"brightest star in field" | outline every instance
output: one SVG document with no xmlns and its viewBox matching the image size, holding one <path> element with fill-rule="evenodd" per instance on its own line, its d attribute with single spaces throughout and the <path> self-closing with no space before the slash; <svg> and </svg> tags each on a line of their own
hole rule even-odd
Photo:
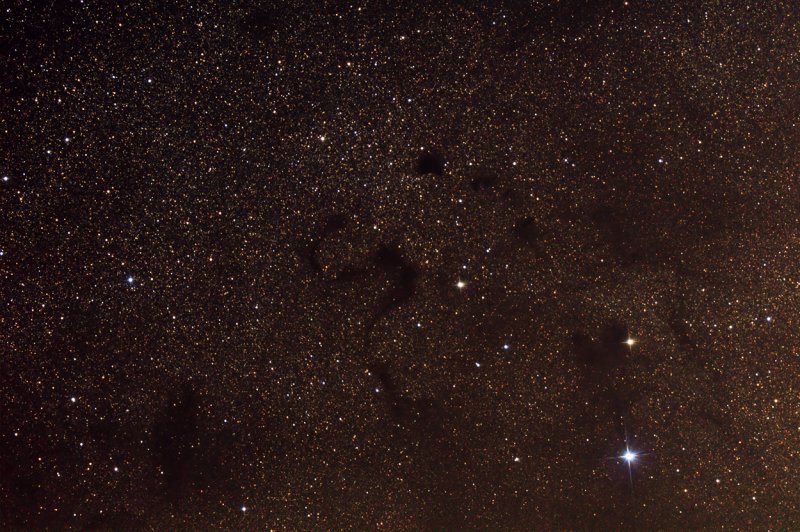
<svg viewBox="0 0 800 532">
<path fill-rule="evenodd" d="M 635 460 L 636 456 L 636 454 L 629 450 L 625 450 L 627 451 L 620 457 L 629 462 L 629 463 Z"/>
</svg>

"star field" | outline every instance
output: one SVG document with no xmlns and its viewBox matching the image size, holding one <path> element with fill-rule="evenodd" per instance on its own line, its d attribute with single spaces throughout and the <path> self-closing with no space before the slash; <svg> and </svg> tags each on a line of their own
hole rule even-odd
<svg viewBox="0 0 800 532">
<path fill-rule="evenodd" d="M 92 0 L 11 3 L 3 7 L 0 192 L 0 346 L 0 529 L 446 530 L 653 529 L 790 529 L 800 527 L 800 155 L 800 18 L 794 2 L 641 2 L 632 0 L 420 3 L 409 9 L 382 3 L 136 2 L 118 6 Z"/>
</svg>

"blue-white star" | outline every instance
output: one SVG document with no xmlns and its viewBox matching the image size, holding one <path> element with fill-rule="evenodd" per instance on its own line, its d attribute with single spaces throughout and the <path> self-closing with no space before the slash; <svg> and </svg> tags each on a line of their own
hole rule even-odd
<svg viewBox="0 0 800 532">
<path fill-rule="evenodd" d="M 637 455 L 633 452 L 628 449 L 621 457 L 629 463 L 634 461 L 635 460 Z"/>
</svg>

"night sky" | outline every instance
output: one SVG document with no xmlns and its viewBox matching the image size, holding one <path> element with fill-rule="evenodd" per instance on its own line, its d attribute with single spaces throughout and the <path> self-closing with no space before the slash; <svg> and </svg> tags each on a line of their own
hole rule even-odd
<svg viewBox="0 0 800 532">
<path fill-rule="evenodd" d="M 2 92 L 0 110 L 0 529 L 310 529 L 465 530 L 799 528 L 800 515 L 800 9 L 795 1 L 655 2 L 611 0 L 460 2 L 371 3 L 136 2 L 118 6 L 99 0 L 3 3 L 1 18 Z"/>
</svg>

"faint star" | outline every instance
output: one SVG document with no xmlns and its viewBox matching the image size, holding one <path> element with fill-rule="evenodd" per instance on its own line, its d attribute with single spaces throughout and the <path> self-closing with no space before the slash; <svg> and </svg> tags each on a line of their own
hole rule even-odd
<svg viewBox="0 0 800 532">
<path fill-rule="evenodd" d="M 242 506 L 241 509 L 242 512 L 246 512 L 247 510 L 246 506 Z"/>
<path fill-rule="evenodd" d="M 456 287 L 459 289 L 461 289 L 465 288 L 466 284 L 466 282 L 460 280 L 456 283 Z"/>
<path fill-rule="evenodd" d="M 132 284 L 134 281 L 134 280 L 133 276 L 129 276 L 127 279 L 128 284 Z"/>
</svg>

